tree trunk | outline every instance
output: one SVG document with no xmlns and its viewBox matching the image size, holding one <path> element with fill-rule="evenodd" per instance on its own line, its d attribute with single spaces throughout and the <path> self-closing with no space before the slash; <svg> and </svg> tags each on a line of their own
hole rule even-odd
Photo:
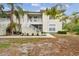
<svg viewBox="0 0 79 59">
<path fill-rule="evenodd" d="M 18 20 L 19 24 L 19 32 L 21 32 L 21 28 L 20 19 Z"/>
<path fill-rule="evenodd" d="M 9 15 L 10 19 L 10 23 L 11 29 L 11 35 L 13 35 L 13 26 L 12 28 L 13 22 L 13 16 L 14 8 L 14 4 L 11 4 L 11 10 Z"/>
</svg>

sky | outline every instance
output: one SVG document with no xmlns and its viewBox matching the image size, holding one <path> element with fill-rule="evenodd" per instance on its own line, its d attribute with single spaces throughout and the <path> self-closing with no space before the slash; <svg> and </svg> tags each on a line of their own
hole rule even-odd
<svg viewBox="0 0 79 59">
<path fill-rule="evenodd" d="M 37 12 L 41 10 L 45 10 L 46 8 L 50 8 L 54 6 L 55 5 L 57 4 L 51 3 L 23 3 L 22 7 L 24 9 L 22 10 L 29 11 L 33 11 Z M 66 6 L 66 9 L 65 14 L 70 15 L 73 13 L 71 12 L 79 11 L 79 4 L 78 3 L 66 4 L 68 3 L 64 3 L 62 4 Z M 5 7 L 6 5 L 5 10 L 9 10 L 9 7 L 5 4 L 4 3 Z"/>
</svg>

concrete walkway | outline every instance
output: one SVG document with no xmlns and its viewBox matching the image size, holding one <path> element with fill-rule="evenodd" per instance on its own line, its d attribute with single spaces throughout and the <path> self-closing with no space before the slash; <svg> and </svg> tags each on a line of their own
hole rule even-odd
<svg viewBox="0 0 79 59">
<path fill-rule="evenodd" d="M 56 37 L 49 34 L 45 35 L 47 36 L 0 36 L 0 38 L 56 38 Z"/>
</svg>

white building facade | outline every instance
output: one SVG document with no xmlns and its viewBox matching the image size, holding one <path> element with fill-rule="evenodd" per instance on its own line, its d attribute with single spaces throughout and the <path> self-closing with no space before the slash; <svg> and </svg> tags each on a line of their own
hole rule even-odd
<svg viewBox="0 0 79 59">
<path fill-rule="evenodd" d="M 27 33 L 31 34 L 34 33 L 34 34 L 43 32 L 50 33 L 57 32 L 61 30 L 62 30 L 62 22 L 58 21 L 60 20 L 49 19 L 51 18 L 44 13 L 42 12 L 25 12 L 25 15 L 23 17 L 22 16 L 20 20 L 21 24 L 21 32 L 26 35 Z M 0 21 L 0 35 L 5 35 L 6 33 L 6 29 L 9 23 L 10 23 L 8 19 L 4 20 L 6 21 Z M 13 19 L 14 17 L 14 22 L 18 23 L 18 21 L 14 15 Z M 1 25 L 3 24 L 7 26 L 5 26 Z M 2 20 L 1 18 L 0 20 Z M 2 26 L 4 27 L 1 27 Z M 5 29 L 4 30 L 4 28 L 5 28 Z"/>
</svg>

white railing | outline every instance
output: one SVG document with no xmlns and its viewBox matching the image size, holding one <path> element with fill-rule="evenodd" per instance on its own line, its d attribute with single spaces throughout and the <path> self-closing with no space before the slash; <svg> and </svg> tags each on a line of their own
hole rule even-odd
<svg viewBox="0 0 79 59">
<path fill-rule="evenodd" d="M 23 25 L 27 27 L 31 28 L 36 31 L 39 32 L 40 32 L 42 31 L 38 29 L 34 26 L 30 24 L 32 23 L 30 21 L 26 22 L 26 20 Z"/>
<path fill-rule="evenodd" d="M 0 18 L 0 24 L 5 24 L 6 22 L 6 24 L 10 23 L 10 20 L 7 18 Z"/>
<path fill-rule="evenodd" d="M 30 21 L 31 22 L 42 22 L 42 19 L 40 18 L 35 19 L 37 18 L 35 18 L 29 19 Z"/>
<path fill-rule="evenodd" d="M 29 26 L 29 27 L 38 32 L 42 32 L 41 31 L 32 25 Z"/>
</svg>

